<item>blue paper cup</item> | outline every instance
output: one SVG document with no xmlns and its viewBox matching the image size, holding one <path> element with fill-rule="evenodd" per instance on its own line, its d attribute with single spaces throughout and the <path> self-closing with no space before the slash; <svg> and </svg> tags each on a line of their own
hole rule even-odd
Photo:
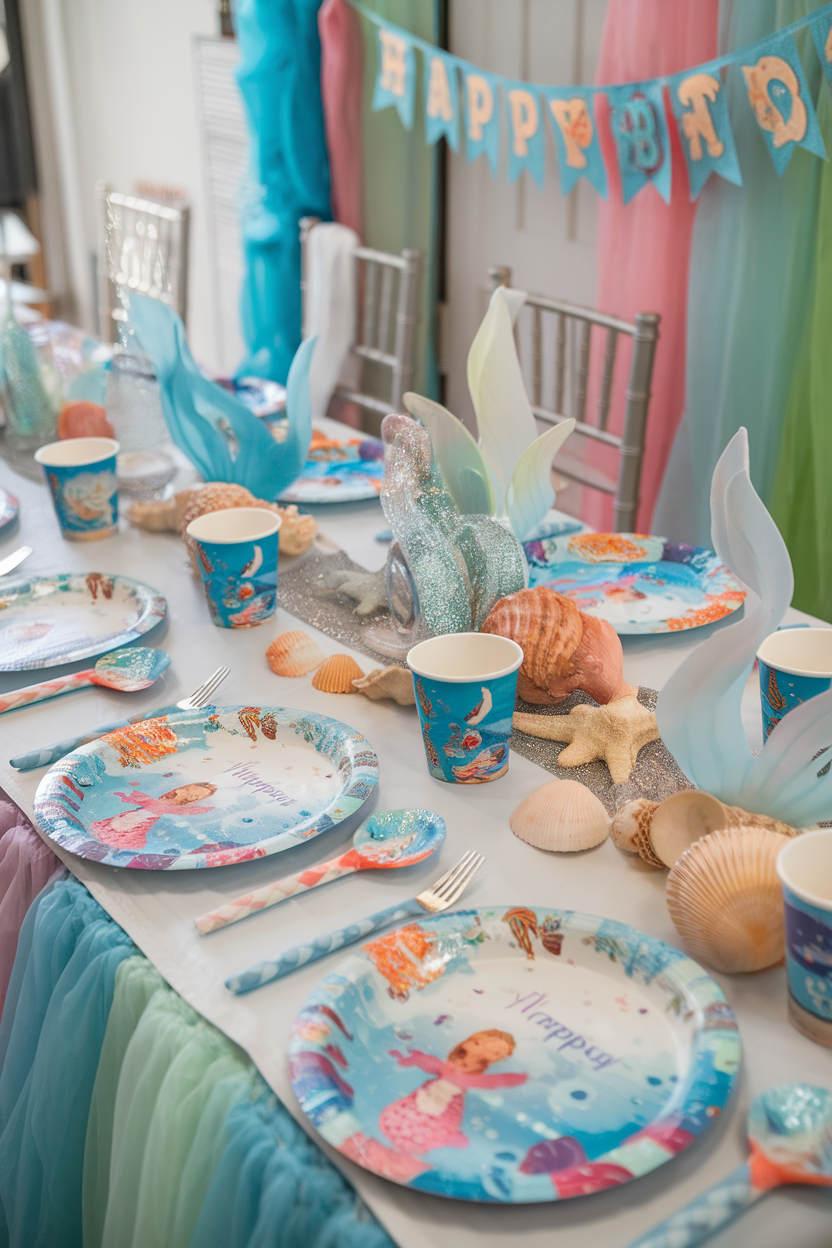
<svg viewBox="0 0 832 1248">
<path fill-rule="evenodd" d="M 786 959 L 789 989 L 789 1018 L 798 1030 L 817 1042 L 832 1048 L 832 828 L 804 833 L 790 841 L 778 854 L 777 869 L 782 885 L 785 911 Z"/>
<path fill-rule="evenodd" d="M 832 628 L 786 628 L 769 635 L 761 644 L 757 652 L 759 669 L 764 741 L 775 726 L 788 712 L 809 699 L 829 689 L 832 682 Z"/>
<path fill-rule="evenodd" d="M 215 625 L 226 628 L 245 628 L 259 625 L 275 616 L 277 600 L 278 533 L 282 519 L 275 513 L 264 508 L 244 507 L 216 511 L 197 518 L 187 526 L 186 533 L 193 542 L 211 616 Z"/>
<path fill-rule="evenodd" d="M 515 641 L 496 635 L 479 633 L 458 633 L 438 636 L 422 642 L 408 651 L 407 662 L 412 672 L 428 767 L 431 775 L 446 782 L 468 784 L 491 782 L 507 772 L 518 669 L 523 660 L 523 651 Z"/>
<path fill-rule="evenodd" d="M 119 448 L 118 441 L 103 437 L 87 437 L 62 440 L 48 444 L 37 450 L 34 457 L 44 471 L 63 536 L 73 541 L 89 541 L 107 537 L 117 532 L 118 508 L 116 458 Z"/>
</svg>

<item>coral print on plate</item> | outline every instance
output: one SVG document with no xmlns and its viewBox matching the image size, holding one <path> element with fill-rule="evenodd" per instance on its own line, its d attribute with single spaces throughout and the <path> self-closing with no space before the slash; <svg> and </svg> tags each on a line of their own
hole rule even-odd
<svg viewBox="0 0 832 1248">
<path fill-rule="evenodd" d="M 581 611 L 608 620 L 620 635 L 679 631 L 712 623 L 735 611 L 744 602 L 745 591 L 713 552 L 705 548 L 667 542 L 661 537 L 619 533 L 590 533 L 528 541 L 523 546 L 530 564 L 530 587 L 545 585 L 574 600 Z"/>
<path fill-rule="evenodd" d="M 210 707 L 128 725 L 67 755 L 44 776 L 36 793 L 35 814 L 43 831 L 65 849 L 86 858 L 117 866 L 170 869 L 218 866 L 273 854 L 305 841 L 336 825 L 363 805 L 378 780 L 378 759 L 365 738 L 345 725 L 327 717 L 283 708 L 251 707 L 214 709 Z"/>
<path fill-rule="evenodd" d="M 470 910 L 415 922 L 370 942 L 322 981 L 294 1021 L 289 1048 L 290 1077 L 300 1105 L 323 1137 L 351 1160 L 390 1180 L 447 1197 L 509 1203 L 555 1200 L 590 1194 L 644 1175 L 685 1149 L 716 1119 L 728 1099 L 740 1065 L 740 1042 L 733 1014 L 714 980 L 676 948 L 620 923 L 567 911 L 519 906 Z"/>
</svg>

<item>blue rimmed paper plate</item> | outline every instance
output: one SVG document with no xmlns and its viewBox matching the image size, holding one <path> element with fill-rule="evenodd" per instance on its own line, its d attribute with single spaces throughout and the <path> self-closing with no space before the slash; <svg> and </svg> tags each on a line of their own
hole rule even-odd
<svg viewBox="0 0 832 1248">
<path fill-rule="evenodd" d="M 364 1168 L 403 1185 L 453 1198 L 510 1203 L 557 1200 L 594 1193 L 644 1175 L 688 1147 L 720 1115 L 739 1071 L 741 1047 L 734 1015 L 716 983 L 680 950 L 621 923 L 567 911 L 518 906 L 473 909 L 418 921 L 371 941 L 337 967 L 310 996 L 293 1024 L 288 1053 L 292 1086 L 306 1116 L 329 1143 Z"/>
<path fill-rule="evenodd" d="M 17 499 L 11 494 L 0 487 L 0 532 L 13 523 L 17 517 L 19 512 L 19 504 Z"/>
<path fill-rule="evenodd" d="M 126 577 L 97 573 L 78 573 L 38 577 L 0 588 L 0 671 L 18 671 L 51 667 L 88 658 L 130 643 L 159 624 L 166 614 L 166 599 L 150 587 Z"/>
<path fill-rule="evenodd" d="M 378 758 L 363 735 L 338 720 L 290 708 L 249 706 L 184 712 L 130 725 L 76 750 L 55 764 L 41 781 L 35 799 L 35 815 L 42 830 L 61 847 L 77 855 L 114 866 L 166 870 L 221 866 L 274 854 L 311 839 L 353 814 L 369 797 L 378 779 Z"/>
<path fill-rule="evenodd" d="M 668 542 L 662 537 L 622 533 L 583 533 L 524 542 L 524 549 L 530 565 L 530 586 L 545 585 L 574 600 L 581 611 L 608 620 L 619 634 L 638 634 L 680 631 L 712 623 L 736 611 L 746 598 L 744 589 L 711 549 Z"/>
<path fill-rule="evenodd" d="M 328 438 L 316 429 L 302 474 L 281 494 L 279 502 L 305 504 L 339 503 L 377 498 L 383 482 L 383 443 L 378 439 L 370 438 L 341 441 Z"/>
</svg>

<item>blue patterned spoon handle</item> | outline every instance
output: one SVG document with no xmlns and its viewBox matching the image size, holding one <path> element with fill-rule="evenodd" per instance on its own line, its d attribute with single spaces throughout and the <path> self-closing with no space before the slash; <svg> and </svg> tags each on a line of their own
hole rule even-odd
<svg viewBox="0 0 832 1248">
<path fill-rule="evenodd" d="M 690 1248 L 703 1242 L 734 1219 L 763 1194 L 763 1190 L 752 1185 L 749 1166 L 745 1163 L 708 1191 L 643 1237 L 631 1244 L 629 1248 Z"/>
<path fill-rule="evenodd" d="M 24 771 L 53 764 L 70 752 L 111 732 L 151 718 L 157 718 L 178 712 L 178 708 L 175 704 L 140 713 L 93 729 L 86 733 L 10 759 L 10 765 L 19 770 Z"/>
<path fill-rule="evenodd" d="M 382 927 L 415 915 L 424 916 L 424 908 L 415 899 L 387 908 L 358 922 L 318 938 L 311 944 L 297 946 L 272 959 L 260 962 L 239 973 L 228 978 L 225 982 L 226 987 L 237 995 L 251 991 L 289 974 L 303 966 L 324 957 L 330 953 L 356 942 Z"/>
</svg>

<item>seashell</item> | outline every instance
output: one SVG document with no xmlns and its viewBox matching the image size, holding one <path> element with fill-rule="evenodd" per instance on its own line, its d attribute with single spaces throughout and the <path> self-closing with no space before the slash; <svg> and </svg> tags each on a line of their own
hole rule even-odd
<svg viewBox="0 0 832 1248">
<path fill-rule="evenodd" d="M 645 799 L 636 799 L 621 807 L 615 814 L 611 822 L 610 833 L 612 840 L 617 847 L 628 852 L 636 854 L 639 852 L 639 842 L 635 839 L 649 829 L 653 813 L 659 803 Z"/>
<path fill-rule="evenodd" d="M 641 828 L 634 834 L 633 841 L 636 853 L 649 865 L 658 869 L 664 869 L 666 865 L 653 849 L 650 839 L 650 825 L 648 816 Z"/>
<path fill-rule="evenodd" d="M 280 676 L 299 677 L 318 668 L 325 661 L 325 655 L 313 638 L 301 630 L 283 632 L 270 644 L 266 651 L 267 662 L 274 673 Z"/>
<path fill-rule="evenodd" d="M 415 696 L 412 677 L 408 669 L 393 665 L 383 668 L 376 668 L 366 675 L 353 681 L 353 688 L 373 700 L 390 698 L 401 705 L 415 705 Z"/>
<path fill-rule="evenodd" d="M 595 847 L 607 838 L 610 822 L 606 810 L 596 796 L 585 786 L 576 781 L 556 779 L 536 789 L 517 806 L 510 818 L 510 826 L 515 835 L 537 847 L 556 852 L 575 852 Z"/>
<path fill-rule="evenodd" d="M 780 885 L 775 866 L 778 853 L 787 842 L 787 837 L 763 827 L 746 826 L 717 830 L 690 846 L 673 866 L 667 881 L 667 904 L 672 919 L 690 955 L 717 970 L 728 973 L 762 970 L 782 960 L 785 948 L 784 915 Z"/>
<path fill-rule="evenodd" d="M 61 440 L 71 438 L 94 436 L 114 438 L 114 429 L 108 418 L 104 407 L 94 402 L 86 400 L 74 400 L 63 404 L 57 423 L 57 437 Z"/>
<path fill-rule="evenodd" d="M 771 817 L 745 811 L 741 808 L 726 805 L 713 796 L 699 790 L 682 790 L 659 803 L 641 806 L 636 842 L 636 830 L 632 831 L 634 850 L 654 866 L 672 866 L 690 845 L 715 831 L 731 827 L 750 826 L 763 827 L 779 834 L 791 837 L 797 834 L 797 830 Z M 618 845 L 616 822 L 622 815 L 621 828 L 635 802 L 630 804 L 617 814 L 613 824 L 612 835 Z"/>
<path fill-rule="evenodd" d="M 133 504 L 127 514 L 131 524 L 148 531 L 168 531 L 183 534 L 188 524 L 199 516 L 213 511 L 242 506 L 260 506 L 276 512 L 283 519 L 279 535 L 279 551 L 287 555 L 299 555 L 309 548 L 317 533 L 316 522 L 312 516 L 300 515 L 295 505 L 282 506 L 258 499 L 245 487 L 229 482 L 208 482 L 179 492 L 168 500 Z M 193 544 L 184 536 L 195 572 Z"/>
<path fill-rule="evenodd" d="M 344 654 L 335 654 L 326 659 L 313 678 L 312 683 L 313 687 L 321 691 L 332 693 L 353 693 L 353 681 L 364 676 L 363 671 L 351 656 Z"/>
<path fill-rule="evenodd" d="M 519 670 L 517 692 L 523 700 L 536 704 L 554 705 L 565 700 L 575 689 L 581 689 L 602 705 L 628 695 L 637 695 L 637 689 L 623 682 L 623 644 L 610 623 L 580 612 L 574 602 L 544 585 L 507 595 L 495 605 L 484 622 L 480 631 L 506 636 L 518 642 L 524 650 L 524 659 Z"/>
</svg>

